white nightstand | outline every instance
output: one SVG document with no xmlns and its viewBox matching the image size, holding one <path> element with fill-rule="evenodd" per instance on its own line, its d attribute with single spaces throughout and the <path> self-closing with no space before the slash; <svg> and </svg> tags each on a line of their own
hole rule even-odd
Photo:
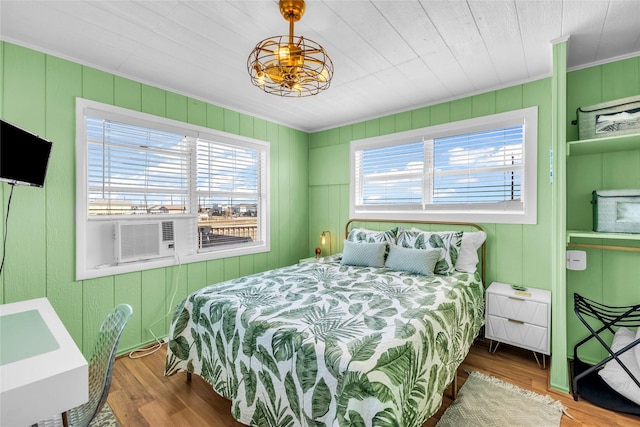
<svg viewBox="0 0 640 427">
<path fill-rule="evenodd" d="M 533 351 L 539 366 L 544 369 L 546 365 L 545 355 L 550 355 L 550 341 L 551 291 L 529 288 L 525 291 L 516 291 L 508 284 L 493 282 L 486 291 L 485 324 L 485 338 L 491 340 L 489 348 L 490 353 L 495 353 L 500 342 L 516 346 Z M 537 353 L 542 353 L 542 365 L 538 359 Z M 496 340 L 495 347 L 493 345 Z"/>
</svg>

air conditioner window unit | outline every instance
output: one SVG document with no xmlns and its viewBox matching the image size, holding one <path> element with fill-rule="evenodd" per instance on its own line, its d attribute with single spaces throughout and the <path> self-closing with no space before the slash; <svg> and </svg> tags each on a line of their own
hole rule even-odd
<svg viewBox="0 0 640 427">
<path fill-rule="evenodd" d="M 158 220 L 154 221 L 116 221 L 114 228 L 114 236 L 115 260 L 116 264 L 166 257 L 173 257 L 175 253 L 174 226 L 174 221 L 170 220 Z"/>
</svg>

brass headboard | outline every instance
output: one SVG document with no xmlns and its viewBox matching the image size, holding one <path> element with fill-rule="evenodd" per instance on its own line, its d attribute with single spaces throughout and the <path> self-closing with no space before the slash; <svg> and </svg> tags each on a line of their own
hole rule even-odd
<svg viewBox="0 0 640 427">
<path fill-rule="evenodd" d="M 467 222 L 455 222 L 433 221 L 411 220 L 374 219 L 363 219 L 353 218 L 348 220 L 345 226 L 345 238 L 347 238 L 350 231 L 350 227 L 355 223 L 380 223 L 403 224 L 418 224 L 433 225 L 456 226 L 464 226 L 474 228 L 480 231 L 484 231 L 484 229 L 478 224 Z M 483 285 L 486 286 L 485 267 L 486 241 L 481 245 L 481 267 L 481 276 Z"/>
</svg>

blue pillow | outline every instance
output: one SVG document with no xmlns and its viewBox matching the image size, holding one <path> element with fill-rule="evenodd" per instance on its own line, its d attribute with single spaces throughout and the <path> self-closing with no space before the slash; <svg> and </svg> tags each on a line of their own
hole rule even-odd
<svg viewBox="0 0 640 427">
<path fill-rule="evenodd" d="M 386 262 L 386 267 L 392 269 L 428 276 L 433 275 L 436 264 L 446 250 L 441 248 L 430 250 L 422 249 L 406 248 L 392 244 Z"/>
<path fill-rule="evenodd" d="M 383 242 L 374 243 L 356 242 L 345 240 L 341 263 L 343 265 L 374 267 L 384 267 L 385 263 L 385 254 L 388 244 Z"/>
</svg>

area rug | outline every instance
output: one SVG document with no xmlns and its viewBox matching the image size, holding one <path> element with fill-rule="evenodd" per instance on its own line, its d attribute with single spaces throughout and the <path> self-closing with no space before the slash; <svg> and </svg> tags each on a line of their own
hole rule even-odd
<svg viewBox="0 0 640 427">
<path fill-rule="evenodd" d="M 89 427 L 120 427 L 120 425 L 108 404 L 109 403 L 105 403 L 103 407 L 96 417 L 93 419 L 89 425 Z M 59 416 L 40 422 L 36 425 L 39 427 L 62 427 L 63 423 L 62 416 L 58 415 Z"/>
<path fill-rule="evenodd" d="M 469 377 L 460 389 L 456 398 L 446 410 L 436 426 L 441 427 L 455 426 L 502 427 L 506 426 L 515 427 L 555 427 L 559 426 L 565 407 L 559 402 L 546 395 L 541 395 L 518 387 L 493 377 L 475 371 L 469 373 Z"/>
<path fill-rule="evenodd" d="M 109 403 L 105 403 L 105 404 L 100 412 L 92 421 L 90 424 L 90 427 L 120 427 L 119 423 L 118 423 L 116 418 L 108 404 Z"/>
</svg>

